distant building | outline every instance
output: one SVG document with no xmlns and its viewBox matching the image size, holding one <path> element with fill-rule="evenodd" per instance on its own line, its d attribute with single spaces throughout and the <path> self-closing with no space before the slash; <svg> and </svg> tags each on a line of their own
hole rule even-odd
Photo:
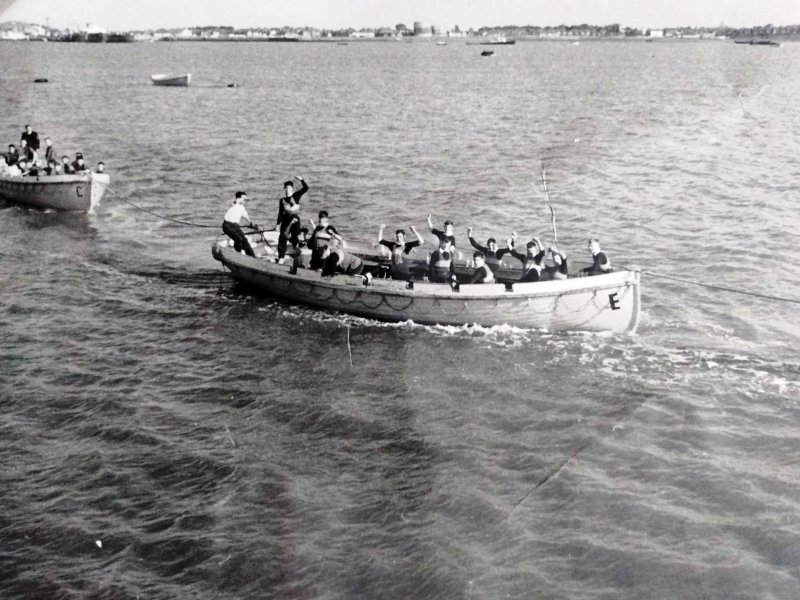
<svg viewBox="0 0 800 600">
<path fill-rule="evenodd" d="M 649 37 L 654 38 L 661 38 L 665 37 L 665 33 L 664 30 L 652 29 L 654 30 L 649 30 L 649 34 L 648 32 Z"/>
</svg>

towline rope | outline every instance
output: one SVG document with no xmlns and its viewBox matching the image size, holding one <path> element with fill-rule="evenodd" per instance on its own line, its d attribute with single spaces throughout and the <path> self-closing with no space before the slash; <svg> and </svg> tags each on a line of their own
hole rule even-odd
<svg viewBox="0 0 800 600">
<path fill-rule="evenodd" d="M 800 304 L 800 299 L 789 298 L 754 292 L 717 285 L 704 283 L 648 271 L 641 271 L 646 275 L 671 280 L 683 283 L 704 287 L 715 290 L 722 291 L 766 299 L 796 304 Z"/>
<path fill-rule="evenodd" d="M 161 219 L 174 222 L 179 224 L 201 228 L 215 228 L 219 229 L 221 225 L 198 224 L 169 217 L 155 213 L 155 212 L 140 206 L 126 199 L 112 189 L 106 189 L 107 192 L 112 194 L 119 199 L 137 209 Z"/>
</svg>

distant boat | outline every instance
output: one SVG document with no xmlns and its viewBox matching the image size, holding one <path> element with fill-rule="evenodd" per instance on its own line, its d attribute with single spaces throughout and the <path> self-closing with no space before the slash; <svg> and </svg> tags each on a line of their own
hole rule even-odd
<svg viewBox="0 0 800 600">
<path fill-rule="evenodd" d="M 191 78 L 190 72 L 185 74 L 159 74 L 151 75 L 151 80 L 155 86 L 166 86 L 185 87 L 189 86 Z"/>
<path fill-rule="evenodd" d="M 438 46 L 446 46 L 447 44 L 447 42 L 445 41 L 437 41 L 436 44 Z"/>
<path fill-rule="evenodd" d="M 758 40 L 752 39 L 750 40 L 733 40 L 737 44 L 756 45 L 765 46 L 780 47 L 781 43 L 771 40 Z"/>
<path fill-rule="evenodd" d="M 110 181 L 108 173 L 90 173 L 84 174 L 12 177 L 4 175 L 0 177 L 0 197 L 17 204 L 39 209 L 48 209 L 62 211 L 72 211 L 89 212 L 98 205 Z"/>
<path fill-rule="evenodd" d="M 485 50 L 481 52 L 481 56 L 492 56 L 494 55 L 494 51 L 489 50 Z"/>
<path fill-rule="evenodd" d="M 480 45 L 512 45 L 516 43 L 516 40 L 507 40 L 505 36 L 499 34 L 492 39 L 488 41 L 480 42 Z"/>
</svg>

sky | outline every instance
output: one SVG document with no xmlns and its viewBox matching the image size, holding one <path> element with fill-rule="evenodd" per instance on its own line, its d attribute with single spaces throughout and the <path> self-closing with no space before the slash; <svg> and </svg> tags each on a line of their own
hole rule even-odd
<svg viewBox="0 0 800 600">
<path fill-rule="evenodd" d="M 686 26 L 716 26 L 722 24 L 733 27 L 771 24 L 776 25 L 800 24 L 800 0 L 480 0 L 267 0 L 0 0 L 0 22 L 13 20 L 75 28 L 88 23 L 111 30 L 131 30 L 203 25 L 230 25 L 238 28 L 255 27 L 305 26 L 328 29 L 394 26 L 400 22 L 411 27 L 414 21 L 449 29 L 456 25 L 464 29 L 486 25 L 603 25 L 618 23 L 623 26 L 650 28 Z"/>
</svg>

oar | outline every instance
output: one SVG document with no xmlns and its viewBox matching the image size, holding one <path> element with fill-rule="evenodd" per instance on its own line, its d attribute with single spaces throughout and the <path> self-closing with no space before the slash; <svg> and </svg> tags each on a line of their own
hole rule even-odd
<svg viewBox="0 0 800 600">
<path fill-rule="evenodd" d="M 542 163 L 542 183 L 546 201 L 548 207 L 551 213 L 551 220 L 553 233 L 553 237 L 554 245 L 558 246 L 557 237 L 556 222 L 555 213 L 550 201 L 547 187 L 546 178 L 546 171 L 544 167 L 544 163 Z"/>
</svg>

